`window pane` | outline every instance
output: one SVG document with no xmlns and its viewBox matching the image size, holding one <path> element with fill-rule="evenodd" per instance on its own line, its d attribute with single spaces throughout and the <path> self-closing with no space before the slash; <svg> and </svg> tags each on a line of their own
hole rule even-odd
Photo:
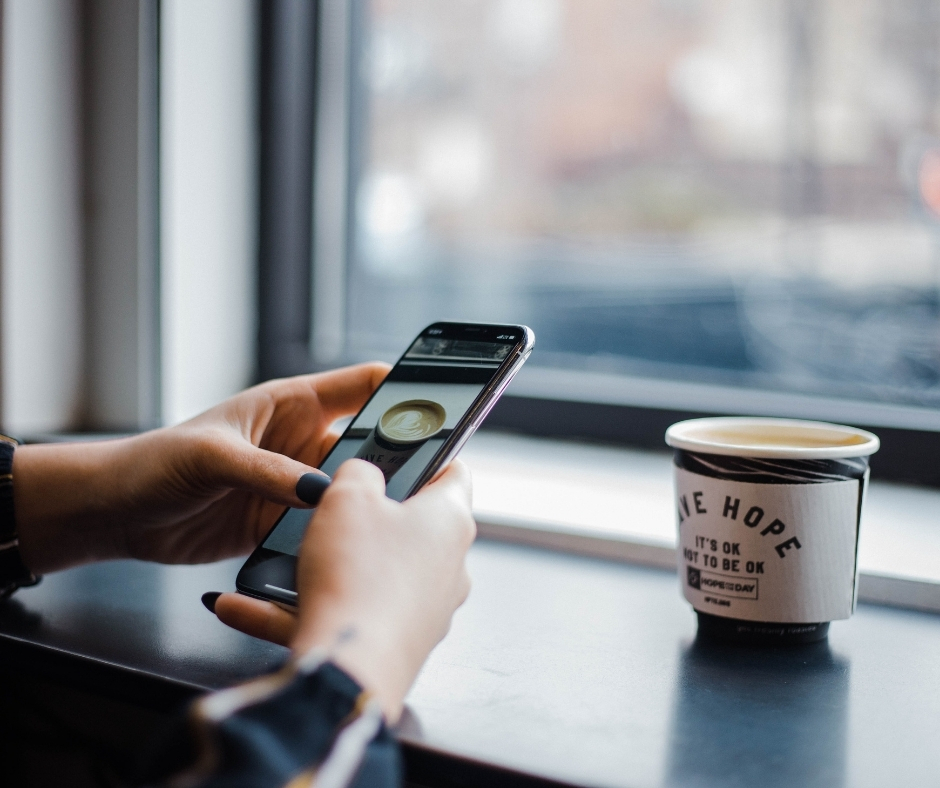
<svg viewBox="0 0 940 788">
<path fill-rule="evenodd" d="M 940 6 L 927 0 L 376 0 L 362 7 L 354 72 L 353 201 L 349 334 L 352 354 L 395 353 L 427 322 L 448 318 L 530 323 L 539 345 L 530 363 L 928 405 L 940 402 Z"/>
</svg>

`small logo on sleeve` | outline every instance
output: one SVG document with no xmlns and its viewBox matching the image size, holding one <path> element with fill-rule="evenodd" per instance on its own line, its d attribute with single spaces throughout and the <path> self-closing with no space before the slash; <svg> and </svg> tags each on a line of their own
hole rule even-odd
<svg viewBox="0 0 940 788">
<path fill-rule="evenodd" d="M 689 587 L 719 596 L 742 599 L 758 600 L 758 578 L 735 576 L 697 569 L 687 565 L 687 583 Z"/>
</svg>

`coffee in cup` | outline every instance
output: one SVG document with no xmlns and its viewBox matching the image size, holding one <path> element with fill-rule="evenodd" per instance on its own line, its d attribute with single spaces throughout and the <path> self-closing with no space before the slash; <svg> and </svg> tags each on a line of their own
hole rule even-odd
<svg viewBox="0 0 940 788">
<path fill-rule="evenodd" d="M 430 439 L 442 431 L 446 420 L 446 411 L 440 404 L 432 401 L 415 399 L 397 403 L 383 413 L 356 453 L 357 458 L 364 459 L 380 468 L 387 483 L 400 468 Z"/>
<path fill-rule="evenodd" d="M 809 642 L 826 638 L 830 621 L 851 617 L 857 598 L 857 549 L 861 512 L 869 474 L 868 457 L 879 449 L 879 439 L 871 433 L 851 427 L 817 422 L 766 418 L 726 417 L 690 420 L 674 424 L 667 430 L 666 441 L 674 450 L 680 576 L 684 595 L 697 613 L 700 633 L 736 640 L 779 643 Z"/>
</svg>

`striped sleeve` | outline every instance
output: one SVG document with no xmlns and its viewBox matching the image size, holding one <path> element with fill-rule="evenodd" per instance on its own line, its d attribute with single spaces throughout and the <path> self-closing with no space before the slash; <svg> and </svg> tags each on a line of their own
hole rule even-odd
<svg viewBox="0 0 940 788">
<path fill-rule="evenodd" d="M 172 774 L 146 783 L 167 788 L 348 788 L 396 788 L 400 783 L 400 759 L 397 745 L 385 726 L 379 704 L 342 670 L 315 652 L 272 675 L 200 698 L 191 706 L 183 737 L 173 737 L 148 771 L 159 774 L 166 764 L 178 763 L 183 751 L 188 765 Z"/>
</svg>

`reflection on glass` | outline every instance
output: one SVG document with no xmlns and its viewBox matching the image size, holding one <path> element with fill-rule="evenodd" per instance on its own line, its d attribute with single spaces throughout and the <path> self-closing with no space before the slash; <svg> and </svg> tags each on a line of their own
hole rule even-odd
<svg viewBox="0 0 940 788">
<path fill-rule="evenodd" d="M 670 737 L 667 786 L 741 785 L 788 788 L 792 786 L 837 788 L 845 783 L 849 675 L 848 664 L 831 652 L 828 642 L 774 650 L 740 647 L 699 638 L 681 655 L 675 708 Z"/>
<path fill-rule="evenodd" d="M 940 63 L 936 56 L 940 13 L 924 0 L 756 0 L 745 4 L 710 0 L 490 0 L 457 4 L 404 0 L 373 0 L 364 10 L 355 77 L 354 194 L 350 319 L 352 353 L 394 352 L 422 324 L 444 316 L 531 323 L 540 339 L 535 363 L 933 405 L 940 404 Z"/>
<path fill-rule="evenodd" d="M 492 343 L 460 340 L 419 337 L 407 352 L 404 358 L 411 359 L 447 361 L 449 360 L 502 362 L 508 355 L 513 346 L 505 343 Z"/>
</svg>

